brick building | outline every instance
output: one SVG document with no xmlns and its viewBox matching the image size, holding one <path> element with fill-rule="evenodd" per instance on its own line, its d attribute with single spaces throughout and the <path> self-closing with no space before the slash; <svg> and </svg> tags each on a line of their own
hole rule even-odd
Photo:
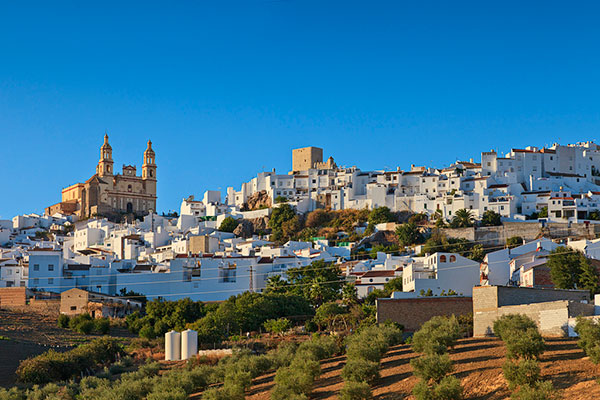
<svg viewBox="0 0 600 400">
<path fill-rule="evenodd" d="M 60 313 L 71 316 L 85 313 L 89 313 L 93 318 L 108 317 L 123 317 L 135 311 L 141 310 L 143 306 L 142 302 L 129 299 L 121 298 L 75 288 L 74 288 L 61 293 Z"/>
</svg>

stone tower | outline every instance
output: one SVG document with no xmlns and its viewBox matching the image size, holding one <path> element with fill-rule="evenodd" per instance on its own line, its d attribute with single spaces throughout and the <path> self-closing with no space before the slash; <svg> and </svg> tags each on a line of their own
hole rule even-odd
<svg viewBox="0 0 600 400">
<path fill-rule="evenodd" d="M 112 176 L 113 174 L 112 148 L 108 142 L 108 136 L 106 133 L 104 137 L 104 142 L 100 150 L 100 160 L 98 163 L 96 170 L 97 175 L 101 177 L 104 176 Z"/>
<path fill-rule="evenodd" d="M 146 187 L 146 191 L 148 194 L 152 194 L 156 195 L 156 181 L 157 183 L 156 173 L 157 167 L 155 163 L 155 153 L 152 148 L 152 142 L 149 140 L 147 144 L 147 148 L 144 152 L 143 156 L 142 175 L 142 179 L 144 180 Z"/>
</svg>

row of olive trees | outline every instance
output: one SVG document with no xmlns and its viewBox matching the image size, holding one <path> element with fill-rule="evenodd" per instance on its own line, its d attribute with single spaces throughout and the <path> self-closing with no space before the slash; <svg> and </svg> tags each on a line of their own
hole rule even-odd
<svg viewBox="0 0 600 400">
<path fill-rule="evenodd" d="M 271 394 L 271 399 L 275 400 L 306 399 L 308 395 L 312 392 L 312 387 L 315 380 L 321 373 L 320 360 L 332 357 L 339 349 L 333 337 L 326 337 L 315 335 L 312 339 L 299 345 L 289 362 L 283 363 L 277 370 L 274 380 L 275 384 Z"/>
<path fill-rule="evenodd" d="M 379 378 L 380 360 L 388 350 L 390 346 L 400 343 L 402 339 L 402 331 L 396 325 L 387 325 L 371 326 L 363 329 L 347 338 L 347 361 L 342 370 L 341 375 L 345 382 L 345 386 L 340 393 L 340 400 L 364 400 L 372 398 L 370 386 L 375 380 Z"/>
<path fill-rule="evenodd" d="M 421 329 L 414 334 L 412 341 L 412 350 L 418 353 L 424 353 L 421 357 L 414 359 L 410 362 L 416 376 L 422 379 L 413 387 L 413 394 L 417 400 L 458 400 L 462 398 L 462 388 L 458 379 L 450 374 L 453 370 L 453 364 L 448 354 L 448 349 L 453 346 L 461 336 L 460 324 L 455 316 L 449 317 L 437 316 L 422 325 Z"/>
<path fill-rule="evenodd" d="M 506 347 L 507 359 L 503 367 L 503 374 L 508 383 L 511 390 L 516 390 L 511 397 L 516 400 L 530 400 L 543 399 L 550 400 L 558 398 L 551 381 L 541 381 L 540 376 L 540 369 L 538 361 L 545 348 L 544 341 L 535 324 L 529 317 L 518 314 L 511 314 L 503 316 L 494 322 L 493 328 L 494 334 L 502 340 Z"/>
</svg>

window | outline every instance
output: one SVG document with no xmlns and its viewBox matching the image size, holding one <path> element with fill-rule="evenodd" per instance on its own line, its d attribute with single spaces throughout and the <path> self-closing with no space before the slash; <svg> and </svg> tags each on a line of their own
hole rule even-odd
<svg viewBox="0 0 600 400">
<path fill-rule="evenodd" d="M 447 260 L 447 259 L 445 255 L 441 255 L 440 258 L 440 262 L 443 263 L 441 262 L 445 263 Z"/>
<path fill-rule="evenodd" d="M 456 256 L 452 255 L 450 257 L 450 262 L 455 262 L 456 260 Z"/>
<path fill-rule="evenodd" d="M 35 286 L 36 285 L 39 283 L 39 279 L 38 278 L 34 278 L 33 282 Z"/>
<path fill-rule="evenodd" d="M 487 162 L 487 166 L 490 167 L 491 166 L 491 162 Z"/>
<path fill-rule="evenodd" d="M 35 271 L 39 271 L 39 264 L 34 264 L 33 266 L 33 270 Z"/>
<path fill-rule="evenodd" d="M 49 285 L 53 285 L 54 281 L 54 279 L 52 278 L 48 278 L 48 283 Z"/>
<path fill-rule="evenodd" d="M 70 306 L 70 310 L 72 311 L 76 311 L 77 309 L 77 307 L 75 306 Z"/>
<path fill-rule="evenodd" d="M 48 267 L 48 271 L 54 271 L 54 266 L 53 264 L 49 264 Z"/>
</svg>

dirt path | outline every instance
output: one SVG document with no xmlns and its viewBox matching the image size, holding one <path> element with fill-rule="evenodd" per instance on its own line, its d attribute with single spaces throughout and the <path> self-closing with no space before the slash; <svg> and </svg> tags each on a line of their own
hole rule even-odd
<svg viewBox="0 0 600 400">
<path fill-rule="evenodd" d="M 496 339 L 480 338 L 462 339 L 451 353 L 455 368 L 455 375 L 460 379 L 465 391 L 465 399 L 480 400 L 498 400 L 508 398 L 511 394 L 503 377 L 501 367 L 505 359 L 505 351 L 502 342 Z M 565 399 L 574 400 L 588 400 L 600 398 L 600 386 L 595 380 L 600 375 L 598 369 L 588 360 L 577 346 L 576 341 L 571 339 L 547 339 L 547 349 L 541 360 L 542 378 L 552 380 L 555 386 L 561 390 Z M 381 378 L 373 386 L 374 398 L 379 400 L 414 399 L 410 392 L 418 379 L 413 376 L 409 361 L 417 355 L 411 351 L 409 345 L 400 345 L 392 348 L 382 360 Z M 336 399 L 343 384 L 340 373 L 345 361 L 345 357 L 339 357 L 322 362 L 322 374 L 316 382 L 311 399 L 328 400 Z M 265 400 L 270 398 L 269 393 L 272 388 L 274 374 L 269 374 L 256 379 L 246 398 L 254 400 Z"/>
</svg>

